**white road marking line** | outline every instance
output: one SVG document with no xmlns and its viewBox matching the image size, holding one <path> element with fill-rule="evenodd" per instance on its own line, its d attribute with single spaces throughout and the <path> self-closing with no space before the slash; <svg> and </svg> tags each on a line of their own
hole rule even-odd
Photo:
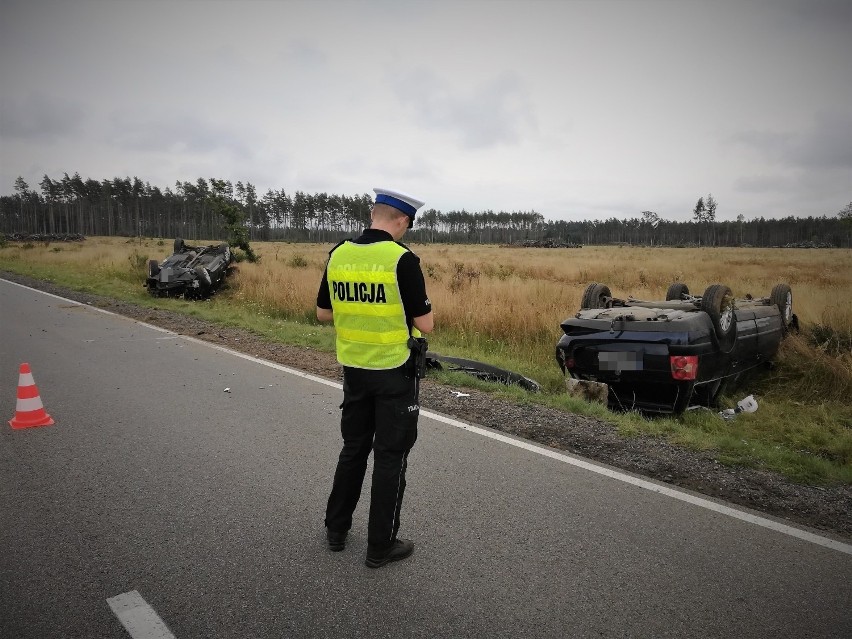
<svg viewBox="0 0 852 639">
<path fill-rule="evenodd" d="M 174 340 L 181 337 L 178 333 L 172 334 L 161 337 L 149 338 L 115 338 L 93 339 L 87 339 L 83 341 L 87 343 L 98 343 L 100 344 L 112 342 L 120 342 L 124 343 L 129 342 L 135 342 L 154 341 Z"/>
<path fill-rule="evenodd" d="M 829 538 L 792 526 L 746 512 L 660 484 L 633 476 L 563 453 L 475 426 L 426 410 L 421 410 L 421 416 L 481 435 L 604 476 L 749 523 L 843 553 L 852 555 L 852 545 Z M 143 325 L 156 330 L 178 336 L 185 340 L 221 351 L 274 369 L 341 390 L 343 385 L 333 381 L 188 336 L 181 336 L 168 330 L 101 309 L 95 310 Z M 8 282 L 65 301 L 74 301 L 12 282 Z"/>
<path fill-rule="evenodd" d="M 159 616 L 147 603 L 136 590 L 112 597 L 106 600 L 109 606 L 133 639 L 176 639 Z"/>
</svg>

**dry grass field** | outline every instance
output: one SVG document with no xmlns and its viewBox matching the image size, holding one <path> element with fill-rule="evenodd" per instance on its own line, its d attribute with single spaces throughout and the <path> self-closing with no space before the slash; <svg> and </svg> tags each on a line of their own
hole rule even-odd
<svg viewBox="0 0 852 639">
<path fill-rule="evenodd" d="M 530 249 L 464 245 L 412 245 L 421 260 L 439 326 L 470 333 L 484 333 L 508 343 L 526 343 L 544 335 L 552 338 L 554 325 L 578 309 L 583 288 L 591 281 L 606 283 L 616 296 L 663 299 L 668 285 L 674 281 L 686 282 L 694 294 L 700 294 L 707 285 L 717 282 L 728 284 L 736 295 L 768 296 L 775 283 L 786 282 L 793 288 L 795 310 L 802 322 L 838 324 L 839 329 L 852 327 L 852 250 L 762 249 L 685 249 L 622 247 L 588 247 L 580 249 Z M 310 310 L 330 245 L 256 243 L 256 250 L 263 258 L 259 265 L 240 264 L 240 295 L 261 301 L 289 315 L 307 305 Z"/>
<path fill-rule="evenodd" d="M 543 249 L 469 245 L 411 245 L 420 257 L 436 318 L 436 339 L 441 340 L 441 333 L 452 334 L 454 347 L 469 346 L 498 356 L 508 352 L 531 362 L 540 358 L 542 346 L 548 359 L 560 334 L 559 323 L 578 309 L 584 286 L 593 281 L 608 284 L 614 296 L 662 300 L 671 281 L 687 282 L 692 293 L 700 295 L 706 286 L 717 282 L 729 285 L 736 296 L 767 296 L 777 282 L 787 282 L 793 290 L 795 311 L 803 325 L 825 327 L 827 339 L 842 339 L 852 334 L 852 250 L 716 248 L 585 247 L 581 249 Z M 303 320 L 313 318 L 316 291 L 331 244 L 259 243 L 252 244 L 261 259 L 258 264 L 240 263 L 237 274 L 230 279 L 232 298 L 272 317 Z M 11 245 L 1 253 L 2 259 L 54 269 L 66 269 L 141 283 L 139 276 L 148 258 L 164 259 L 171 251 L 171 240 L 108 238 L 91 238 L 79 244 L 36 245 L 29 248 Z"/>
<path fill-rule="evenodd" d="M 513 362 L 530 371 L 540 368 L 543 362 L 552 363 L 553 348 L 560 335 L 560 322 L 578 310 L 584 286 L 593 281 L 607 284 L 615 296 L 662 300 L 671 281 L 684 281 L 699 296 L 708 285 L 717 282 L 729 285 L 736 296 L 768 296 L 775 283 L 787 282 L 794 293 L 794 309 L 804 327 L 820 327 L 832 355 L 846 351 L 849 357 L 840 359 L 841 380 L 852 376 L 852 250 L 702 248 L 684 249 L 638 247 L 587 247 L 580 249 L 528 249 L 487 246 L 424 245 L 411 247 L 420 257 L 436 319 L 435 343 L 457 351 L 487 355 L 496 363 Z M 256 249 L 264 257 L 259 265 L 241 264 L 237 297 L 258 304 L 267 312 L 288 317 L 310 316 L 329 245 L 261 244 Z M 818 357 L 820 351 L 798 344 L 808 357 Z"/>
<path fill-rule="evenodd" d="M 663 300 L 670 282 L 683 281 L 699 296 L 710 283 L 728 284 L 736 296 L 767 296 L 777 282 L 790 284 L 802 331 L 785 339 L 774 370 L 748 388 L 760 398 L 761 411 L 730 424 L 709 413 L 684 415 L 681 420 L 621 420 L 623 432 L 651 432 L 688 446 L 717 449 L 723 461 L 769 466 L 806 481 L 852 481 L 852 250 L 713 248 L 585 247 L 581 249 L 543 249 L 461 245 L 411 245 L 421 260 L 437 324 L 429 345 L 436 352 L 475 359 L 520 372 L 541 382 L 546 392 L 541 401 L 558 402 L 564 398 L 564 381 L 553 356 L 562 321 L 577 311 L 584 288 L 591 281 L 607 284 L 615 296 Z M 149 297 L 143 285 L 148 258 L 162 260 L 171 253 L 173 239 L 90 238 L 81 243 L 20 245 L 11 243 L 0 249 L 0 268 L 81 290 L 196 315 L 225 324 L 240 325 L 282 341 L 332 350 L 334 330 L 315 321 L 315 296 L 331 244 L 253 243 L 260 263 L 240 262 L 225 288 L 208 303 Z"/>
<path fill-rule="evenodd" d="M 852 383 L 852 250 L 717 248 L 585 247 L 581 249 L 545 249 L 468 245 L 412 245 L 420 258 L 437 322 L 432 341 L 435 350 L 484 360 L 536 376 L 552 368 L 554 346 L 561 333 L 559 323 L 577 311 L 585 285 L 593 281 L 607 284 L 615 296 L 662 300 L 671 281 L 685 281 L 693 294 L 701 294 L 707 285 L 718 282 L 729 285 L 736 296 L 767 296 L 776 283 L 787 282 L 793 290 L 795 309 L 808 339 L 793 341 L 786 349 L 802 360 L 815 360 L 826 354 L 833 356 L 824 362 L 831 374 L 824 376 L 811 372 L 827 397 L 849 397 Z M 260 243 L 252 245 L 261 259 L 259 263 L 241 262 L 224 295 L 262 316 L 313 323 L 316 291 L 331 244 Z M 81 243 L 7 247 L 0 255 L 0 262 L 14 262 L 21 266 L 80 274 L 84 286 L 87 272 L 109 281 L 123 282 L 138 296 L 147 258 L 162 259 L 171 252 L 172 240 L 112 238 L 91 238 Z"/>
</svg>

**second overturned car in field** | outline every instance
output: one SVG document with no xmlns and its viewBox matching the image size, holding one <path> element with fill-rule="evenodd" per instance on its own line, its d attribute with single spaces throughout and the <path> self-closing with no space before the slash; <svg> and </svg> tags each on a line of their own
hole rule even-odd
<svg viewBox="0 0 852 639">
<path fill-rule="evenodd" d="M 149 260 L 145 285 L 151 295 L 162 297 L 172 297 L 183 296 L 188 299 L 202 299 L 210 296 L 221 286 L 235 257 L 227 243 L 197 247 L 188 245 L 182 238 L 176 238 L 174 244 L 174 253 L 161 263 L 156 260 Z"/>
<path fill-rule="evenodd" d="M 580 311 L 560 324 L 564 334 L 556 346 L 556 359 L 563 372 L 572 378 L 598 385 L 610 408 L 655 413 L 681 413 L 692 405 L 715 406 L 720 395 L 740 381 L 747 372 L 772 361 L 787 331 L 799 325 L 793 312 L 791 288 L 785 283 L 777 284 L 767 297 L 734 297 L 730 288 L 722 284 L 712 284 L 699 296 L 690 295 L 687 284 L 676 282 L 669 286 L 665 301 L 614 298 L 606 284 L 590 283 L 583 293 Z"/>
</svg>

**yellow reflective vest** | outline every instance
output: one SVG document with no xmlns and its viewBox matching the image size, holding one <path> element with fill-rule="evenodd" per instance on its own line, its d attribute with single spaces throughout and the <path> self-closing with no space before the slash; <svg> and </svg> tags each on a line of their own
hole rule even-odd
<svg viewBox="0 0 852 639">
<path fill-rule="evenodd" d="M 366 244 L 357 244 L 347 240 L 332 251 L 327 267 L 327 278 L 330 291 L 336 336 L 337 360 L 344 366 L 378 370 L 397 368 L 409 359 L 408 339 L 410 335 L 401 298 L 396 271 L 397 263 L 407 249 L 392 241 L 382 241 Z"/>
</svg>

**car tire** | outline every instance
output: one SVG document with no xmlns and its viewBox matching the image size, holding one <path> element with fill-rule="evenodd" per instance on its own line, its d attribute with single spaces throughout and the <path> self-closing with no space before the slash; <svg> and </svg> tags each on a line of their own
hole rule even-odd
<svg viewBox="0 0 852 639">
<path fill-rule="evenodd" d="M 174 242 L 174 253 L 180 253 L 183 251 L 185 244 L 184 240 L 181 238 L 176 238 Z"/>
<path fill-rule="evenodd" d="M 208 288 L 212 286 L 212 279 L 210 274 L 208 270 L 203 266 L 199 264 L 194 267 L 194 271 L 197 277 L 203 288 Z"/>
<path fill-rule="evenodd" d="M 721 284 L 713 284 L 706 289 L 701 301 L 701 310 L 707 313 L 711 320 L 718 345 L 721 351 L 727 353 L 731 351 L 736 341 L 737 333 L 737 323 L 734 308 L 734 298 L 730 288 Z"/>
<path fill-rule="evenodd" d="M 779 283 L 773 287 L 770 296 L 771 303 L 777 306 L 782 316 L 782 334 L 786 334 L 793 323 L 793 305 L 792 294 L 790 286 L 783 283 Z"/>
<path fill-rule="evenodd" d="M 666 295 L 666 301 L 671 301 L 675 300 L 679 301 L 682 300 L 682 295 L 689 294 L 689 288 L 685 283 L 679 282 L 673 282 L 668 288 Z"/>
<path fill-rule="evenodd" d="M 597 283 L 592 283 L 588 285 L 583 294 L 580 308 L 587 309 L 607 308 L 607 298 L 611 298 L 611 290 L 605 285 Z"/>
<path fill-rule="evenodd" d="M 148 261 L 148 278 L 155 278 L 159 274 L 161 269 L 157 260 L 152 259 Z"/>
</svg>

